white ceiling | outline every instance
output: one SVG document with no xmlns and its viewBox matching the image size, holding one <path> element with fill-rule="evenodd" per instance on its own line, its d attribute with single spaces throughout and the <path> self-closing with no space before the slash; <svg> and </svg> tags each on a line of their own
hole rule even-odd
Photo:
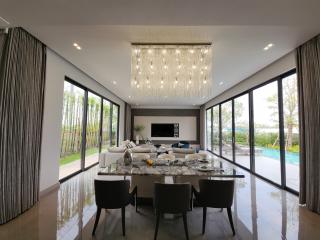
<svg viewBox="0 0 320 240">
<path fill-rule="evenodd" d="M 281 57 L 320 32 L 320 16 L 317 12 L 320 8 L 320 0 L 285 0 L 279 1 L 271 0 L 267 1 L 245 0 L 240 1 L 228 0 L 204 0 L 200 1 L 192 0 L 130 0 L 105 1 L 101 0 L 31 0 L 27 1 L 9 0 L 0 0 L 0 16 L 9 22 L 9 25 L 0 19 L 0 26 L 22 26 L 41 40 L 51 48 L 109 89 L 127 102 L 141 106 L 186 106 L 199 105 L 206 102 L 209 98 L 162 98 L 138 96 L 129 98 L 132 94 L 130 84 L 130 66 L 131 42 L 213 42 L 213 94 L 210 98 L 214 97 Z M 264 47 L 271 42 L 276 45 L 268 51 L 263 51 Z M 73 46 L 74 41 L 82 47 L 81 51 L 76 50 Z M 218 84 L 223 81 L 223 85 Z"/>
</svg>

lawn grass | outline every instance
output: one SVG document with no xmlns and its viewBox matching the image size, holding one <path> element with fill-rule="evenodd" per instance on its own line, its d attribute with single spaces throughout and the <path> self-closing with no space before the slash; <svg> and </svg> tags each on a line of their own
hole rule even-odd
<svg viewBox="0 0 320 240">
<path fill-rule="evenodd" d="M 59 165 L 60 163 L 60 166 L 70 163 L 74 161 L 80 160 L 81 156 L 80 158 L 80 152 L 78 153 L 73 154 L 63 157 L 64 158 L 60 158 Z M 86 150 L 86 156 L 91 155 L 95 153 L 97 153 L 97 149 L 95 148 L 91 148 Z"/>
</svg>

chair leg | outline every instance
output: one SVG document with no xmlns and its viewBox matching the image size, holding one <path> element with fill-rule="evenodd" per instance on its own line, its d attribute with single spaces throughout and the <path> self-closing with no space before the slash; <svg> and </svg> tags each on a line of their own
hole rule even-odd
<svg viewBox="0 0 320 240">
<path fill-rule="evenodd" d="M 92 233 L 92 235 L 95 235 L 95 233 L 99 220 L 101 212 L 101 208 L 97 208 L 97 211 L 95 220 L 94 227 Z"/>
<path fill-rule="evenodd" d="M 158 239 L 157 238 L 158 231 L 160 218 L 160 213 L 157 209 L 156 211 L 156 228 L 155 229 L 154 240 Z"/>
<path fill-rule="evenodd" d="M 188 230 L 187 221 L 187 217 L 186 213 L 183 213 L 183 220 L 184 226 L 186 237 L 187 240 L 189 240 Z"/>
<path fill-rule="evenodd" d="M 202 230 L 202 234 L 206 233 L 205 232 L 206 220 L 207 208 L 205 207 L 203 207 L 203 219 Z"/>
<path fill-rule="evenodd" d="M 136 185 L 135 190 L 135 202 L 136 212 L 138 212 L 138 188 Z"/>
<path fill-rule="evenodd" d="M 125 207 L 122 207 L 121 211 L 122 213 L 122 228 L 123 236 L 125 236 Z"/>
<path fill-rule="evenodd" d="M 232 214 L 230 206 L 228 209 L 227 207 L 227 211 L 230 224 L 232 229 L 233 235 L 235 235 L 235 231 L 233 223 Z"/>
<path fill-rule="evenodd" d="M 222 209 L 221 207 L 220 212 L 223 212 L 223 208 Z"/>
</svg>

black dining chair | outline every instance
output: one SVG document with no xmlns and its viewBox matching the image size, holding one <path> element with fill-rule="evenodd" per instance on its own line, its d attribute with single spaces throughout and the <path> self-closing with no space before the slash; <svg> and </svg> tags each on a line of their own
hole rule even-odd
<svg viewBox="0 0 320 240">
<path fill-rule="evenodd" d="M 233 203 L 234 187 L 234 180 L 213 180 L 203 179 L 199 181 L 199 192 L 194 188 L 192 189 L 195 196 L 197 202 L 199 206 L 203 207 L 203 215 L 202 234 L 206 233 L 205 232 L 206 221 L 207 207 L 216 208 L 222 208 L 220 209 L 226 208 L 227 210 L 229 220 L 232 230 L 234 236 L 235 232 L 232 218 L 231 207 Z"/>
<path fill-rule="evenodd" d="M 155 240 L 157 239 L 158 228 L 159 228 L 160 215 L 164 213 L 178 214 L 182 214 L 183 218 L 184 227 L 187 240 L 189 239 L 187 221 L 187 213 L 190 209 L 190 203 L 192 195 L 191 189 L 191 185 L 188 183 L 177 184 L 173 184 L 155 183 L 154 205 L 156 213 L 156 225 L 154 237 Z"/>
<path fill-rule="evenodd" d="M 118 180 L 114 181 L 104 180 L 100 180 L 94 179 L 95 194 L 95 198 L 97 207 L 97 212 L 93 230 L 91 235 L 94 235 L 98 224 L 102 208 L 107 209 L 121 209 L 122 217 L 122 228 L 123 236 L 125 236 L 125 208 L 135 197 L 135 203 L 137 203 L 136 199 L 137 187 L 134 188 L 131 193 L 129 192 L 130 184 L 130 180 Z"/>
</svg>

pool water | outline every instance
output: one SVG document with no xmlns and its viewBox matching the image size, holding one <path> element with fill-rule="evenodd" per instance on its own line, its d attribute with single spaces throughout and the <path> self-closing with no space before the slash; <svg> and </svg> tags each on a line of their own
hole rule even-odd
<svg viewBox="0 0 320 240">
<path fill-rule="evenodd" d="M 275 149 L 265 148 L 258 148 L 262 149 L 262 155 L 265 157 L 269 157 L 278 160 L 280 160 L 280 151 Z M 294 164 L 295 165 L 299 165 L 299 153 L 285 152 L 285 155 L 286 163 Z"/>
</svg>

